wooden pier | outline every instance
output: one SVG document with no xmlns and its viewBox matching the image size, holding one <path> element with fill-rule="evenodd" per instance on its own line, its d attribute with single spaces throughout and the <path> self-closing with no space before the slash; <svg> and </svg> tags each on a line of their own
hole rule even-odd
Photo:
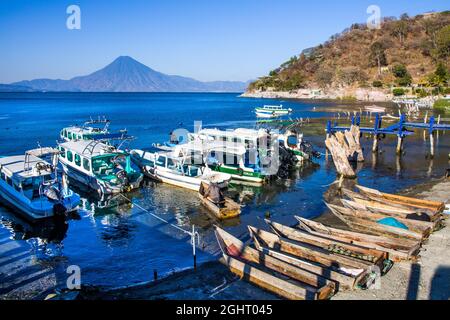
<svg viewBox="0 0 450 320">
<path fill-rule="evenodd" d="M 430 117 L 428 121 L 426 116 L 424 123 L 408 122 L 405 114 L 400 115 L 398 122 L 387 127 L 383 128 L 382 125 L 382 118 L 378 112 L 375 116 L 374 127 L 360 127 L 361 120 L 360 113 L 351 117 L 351 124 L 359 127 L 361 133 L 373 134 L 373 141 L 372 152 L 377 152 L 380 138 L 387 135 L 396 135 L 398 139 L 396 150 L 397 155 L 401 155 L 403 148 L 404 138 L 409 135 L 413 135 L 415 133 L 410 129 L 422 129 L 428 131 L 430 139 L 430 157 L 434 158 L 434 132 L 450 130 L 450 124 L 440 124 L 440 118 L 437 119 L 433 116 Z M 326 130 L 327 136 L 339 132 L 350 130 L 350 126 L 339 126 L 336 121 L 333 125 L 331 119 L 327 123 Z"/>
</svg>

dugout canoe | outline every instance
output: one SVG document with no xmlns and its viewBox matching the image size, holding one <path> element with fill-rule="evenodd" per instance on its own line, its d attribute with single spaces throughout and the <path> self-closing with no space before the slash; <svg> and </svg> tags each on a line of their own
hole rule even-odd
<svg viewBox="0 0 450 320">
<path fill-rule="evenodd" d="M 388 237 L 372 235 L 330 227 L 314 221 L 297 216 L 295 217 L 299 223 L 296 228 L 298 228 L 312 234 L 325 237 L 339 241 L 343 241 L 362 246 L 386 252 L 389 254 L 389 259 L 394 261 L 411 260 L 415 259 L 420 249 L 420 242 L 407 239 L 393 239 Z"/>
<path fill-rule="evenodd" d="M 287 299 L 300 300 L 322 300 L 330 298 L 335 291 L 336 287 L 335 283 L 321 276 L 302 269 L 275 258 L 262 253 L 257 250 L 245 245 L 242 241 L 236 238 L 219 227 L 216 227 L 216 236 L 223 253 L 223 260 L 233 273 L 248 281 L 276 294 Z"/>
</svg>

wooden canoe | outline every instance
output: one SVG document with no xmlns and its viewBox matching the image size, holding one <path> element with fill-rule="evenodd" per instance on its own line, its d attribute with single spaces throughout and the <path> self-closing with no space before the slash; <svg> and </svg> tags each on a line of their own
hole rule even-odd
<svg viewBox="0 0 450 320">
<path fill-rule="evenodd" d="M 364 232 L 368 232 L 373 234 L 386 236 L 396 238 L 403 238 L 415 240 L 420 241 L 420 242 L 424 240 L 423 234 L 408 230 L 380 224 L 376 222 L 369 220 L 365 218 L 356 217 L 351 214 L 351 210 L 347 208 L 326 203 L 326 204 L 333 214 L 334 214 L 345 223 L 354 229 Z"/>
<path fill-rule="evenodd" d="M 289 264 L 285 262 L 260 252 L 246 245 L 241 241 L 217 226 L 216 228 L 216 236 L 220 246 L 223 251 L 224 261 L 228 265 L 232 272 L 244 279 L 276 294 L 285 298 L 298 300 L 311 299 L 317 300 L 328 299 L 335 291 L 336 287 L 335 283 L 321 276 Z M 277 274 L 282 275 L 277 278 Z"/>
<path fill-rule="evenodd" d="M 395 203 L 402 204 L 419 208 L 423 208 L 432 210 L 436 213 L 440 213 L 444 210 L 445 206 L 444 202 L 439 202 L 408 197 L 386 193 L 383 193 L 375 189 L 365 187 L 358 185 L 356 185 L 360 192 L 366 195 L 370 198 L 375 198 L 389 202 Z"/>
<path fill-rule="evenodd" d="M 241 212 L 241 206 L 237 203 L 231 199 L 225 196 L 225 201 L 223 205 L 220 206 L 216 204 L 208 198 L 203 196 L 199 193 L 199 197 L 202 203 L 210 212 L 214 214 L 215 217 L 221 220 L 230 219 L 235 218 L 239 216 Z"/>
<path fill-rule="evenodd" d="M 341 199 L 342 205 L 351 210 L 342 212 L 342 214 L 348 214 L 354 217 L 358 217 L 364 219 L 368 219 L 372 221 L 376 222 L 384 218 L 391 217 L 393 216 L 389 215 L 380 213 L 376 213 L 368 210 L 364 205 L 345 199 Z M 393 217 L 398 221 L 402 223 L 408 227 L 408 229 L 414 232 L 421 233 L 424 237 L 428 237 L 434 228 L 435 224 L 431 222 L 422 221 L 402 218 L 400 217 Z"/>
<path fill-rule="evenodd" d="M 372 271 L 373 264 L 366 262 L 359 263 L 352 259 L 332 254 L 319 249 L 315 250 L 298 242 L 283 238 L 275 234 L 251 226 L 247 226 L 257 249 L 269 255 L 292 264 L 307 268 L 313 272 L 318 272 L 327 278 L 338 282 L 340 288 L 352 289 L 358 287 L 362 288 L 366 287 Z"/>
<path fill-rule="evenodd" d="M 389 201 L 388 199 L 380 198 L 380 197 L 367 194 L 359 193 L 346 189 L 342 189 L 343 194 L 352 200 L 356 202 L 361 201 L 370 201 L 377 205 L 383 205 L 398 209 L 400 211 L 406 212 L 410 212 L 411 216 L 410 217 L 418 220 L 431 221 L 436 223 L 442 219 L 441 214 L 437 213 L 436 210 L 432 209 L 414 206 L 409 204 Z"/>
<path fill-rule="evenodd" d="M 358 269 L 362 271 L 373 265 L 371 262 L 365 261 L 350 257 L 339 255 L 315 246 L 283 238 L 273 233 L 269 232 L 250 226 L 248 226 L 252 238 L 259 241 L 263 246 L 283 252 L 311 261 L 315 262 L 328 267 L 354 269 Z"/>
<path fill-rule="evenodd" d="M 311 234 L 307 232 L 289 227 L 266 219 L 266 221 L 275 233 L 282 237 L 320 247 L 338 254 L 349 256 L 359 259 L 372 262 L 374 264 L 382 267 L 383 262 L 387 257 L 387 253 L 374 249 L 367 248 L 346 242 L 338 241 Z"/>
<path fill-rule="evenodd" d="M 337 269 L 330 267 L 323 266 L 319 264 L 288 254 L 272 249 L 262 246 L 256 237 L 254 240 L 254 242 L 256 249 L 268 256 L 270 256 L 286 262 L 297 267 L 302 269 L 307 270 L 315 274 L 323 276 L 331 280 L 336 282 L 338 285 L 336 290 L 347 289 L 355 289 L 362 280 L 366 274 L 365 272 L 358 274 L 348 274 Z"/>
<path fill-rule="evenodd" d="M 399 217 L 407 219 L 415 220 L 432 222 L 435 215 L 428 212 L 430 211 L 425 210 L 410 208 L 403 206 L 397 206 L 386 203 L 384 203 L 366 198 L 359 197 L 354 194 L 359 195 L 359 193 L 356 193 L 349 190 L 343 190 L 343 193 L 351 200 L 357 203 L 365 206 L 367 210 L 392 216 Z"/>
<path fill-rule="evenodd" d="M 339 241 L 347 242 L 365 247 L 387 252 L 389 255 L 389 259 L 398 262 L 398 261 L 415 259 L 420 249 L 420 242 L 407 239 L 393 239 L 388 237 L 371 235 L 329 227 L 317 222 L 300 217 L 295 216 L 299 223 L 297 227 L 309 233 L 316 235 L 325 237 Z"/>
</svg>

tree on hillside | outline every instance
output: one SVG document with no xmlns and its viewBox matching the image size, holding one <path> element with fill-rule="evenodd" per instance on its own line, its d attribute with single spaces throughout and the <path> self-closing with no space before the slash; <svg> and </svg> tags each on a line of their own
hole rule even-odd
<svg viewBox="0 0 450 320">
<path fill-rule="evenodd" d="M 400 44 L 403 45 L 409 29 L 408 24 L 409 23 L 405 20 L 400 20 L 398 21 L 394 21 L 392 27 L 392 33 L 391 31 L 392 36 L 398 37 Z"/>
<path fill-rule="evenodd" d="M 381 73 L 381 67 L 387 65 L 387 61 L 385 51 L 385 47 L 382 42 L 376 41 L 371 45 L 370 50 L 370 59 L 373 65 L 374 63 L 378 68 L 378 74 L 380 77 Z"/>
<path fill-rule="evenodd" d="M 326 67 L 322 66 L 315 72 L 314 79 L 317 84 L 322 88 L 324 88 L 330 85 L 331 85 L 334 76 L 334 72 L 330 67 Z"/>
<path fill-rule="evenodd" d="M 396 83 L 401 86 L 407 86 L 411 85 L 412 81 L 412 78 L 404 64 L 398 64 L 393 67 L 392 71 L 393 75 L 397 78 Z"/>
<path fill-rule="evenodd" d="M 438 56 L 441 58 L 446 59 L 450 56 L 450 25 L 449 25 L 439 30 L 437 37 L 436 42 L 437 46 L 436 47 Z"/>
<path fill-rule="evenodd" d="M 439 31 L 445 24 L 445 22 L 444 22 L 439 19 L 433 20 L 435 19 L 424 19 L 422 23 L 424 30 L 428 37 L 429 37 L 434 49 L 438 48 L 437 47 L 437 36 Z"/>
<path fill-rule="evenodd" d="M 442 62 L 438 63 L 437 67 L 434 73 L 430 75 L 428 82 L 429 82 L 429 85 L 435 87 L 448 86 L 448 85 L 450 81 L 450 73 Z"/>
<path fill-rule="evenodd" d="M 352 66 L 348 66 L 341 69 L 338 73 L 338 77 L 341 82 L 345 85 L 351 85 L 359 81 L 361 82 L 367 80 L 367 75 L 364 73 L 365 72 L 357 67 Z"/>
</svg>

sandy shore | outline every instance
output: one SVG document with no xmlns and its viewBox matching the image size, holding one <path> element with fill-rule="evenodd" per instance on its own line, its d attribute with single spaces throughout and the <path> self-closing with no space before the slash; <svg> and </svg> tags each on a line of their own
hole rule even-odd
<svg viewBox="0 0 450 320">
<path fill-rule="evenodd" d="M 419 260 L 415 263 L 402 262 L 396 263 L 392 269 L 381 280 L 381 288 L 372 290 L 339 292 L 333 299 L 344 300 L 421 300 L 427 299 L 440 300 L 450 300 L 450 235 L 449 220 L 445 221 L 446 227 L 432 234 L 426 243 L 422 247 Z M 419 193 L 417 197 L 430 200 L 441 201 L 448 203 L 450 199 L 450 181 L 444 181 L 433 186 L 430 190 Z"/>
</svg>

